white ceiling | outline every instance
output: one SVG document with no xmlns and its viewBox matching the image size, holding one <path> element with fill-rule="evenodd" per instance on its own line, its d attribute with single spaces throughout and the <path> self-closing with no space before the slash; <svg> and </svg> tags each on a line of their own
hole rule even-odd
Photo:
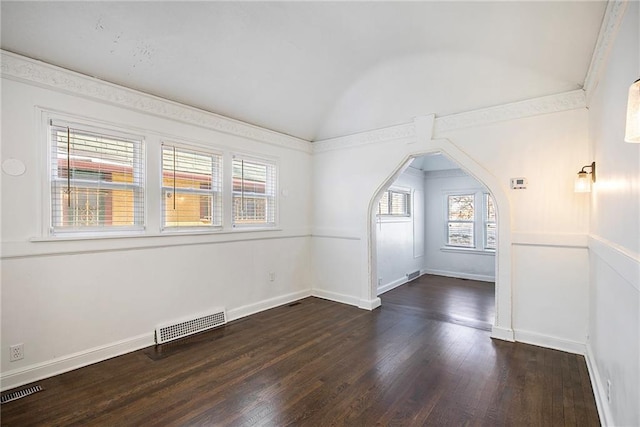
<svg viewBox="0 0 640 427">
<path fill-rule="evenodd" d="M 4 49 L 118 84 L 312 141 L 406 122 L 419 115 L 431 114 L 444 115 L 578 89 L 583 85 L 607 3 L 598 1 L 410 2 L 22 2 L 1 1 L 1 45 Z"/>
</svg>

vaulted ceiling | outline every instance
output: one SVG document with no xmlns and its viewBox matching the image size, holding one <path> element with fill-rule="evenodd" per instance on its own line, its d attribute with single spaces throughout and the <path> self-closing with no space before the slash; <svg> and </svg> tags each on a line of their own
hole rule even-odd
<svg viewBox="0 0 640 427">
<path fill-rule="evenodd" d="M 434 113 L 439 116 L 579 89 L 584 83 L 607 3 L 598 1 L 409 2 L 21 2 L 1 1 L 1 48 L 124 86 L 312 141 L 410 121 L 415 116 Z"/>
</svg>

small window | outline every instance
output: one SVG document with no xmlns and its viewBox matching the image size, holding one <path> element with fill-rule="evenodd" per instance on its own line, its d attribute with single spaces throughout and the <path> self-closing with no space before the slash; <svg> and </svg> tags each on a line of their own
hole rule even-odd
<svg viewBox="0 0 640 427">
<path fill-rule="evenodd" d="M 495 208 L 493 199 L 491 195 L 485 192 L 484 197 L 485 206 L 484 213 L 485 235 L 485 248 L 496 250 L 496 221 Z"/>
<path fill-rule="evenodd" d="M 68 232 L 97 232 L 131 230 L 142 230 L 144 226 L 144 180 L 142 139 L 86 126 L 58 121 L 50 121 L 50 138 L 51 158 L 50 173 L 51 229 L 53 234 Z"/>
<path fill-rule="evenodd" d="M 222 227 L 221 155 L 189 148 L 163 144 L 162 151 L 162 183 L 163 228 Z"/>
<path fill-rule="evenodd" d="M 234 156 L 232 166 L 233 195 L 232 199 L 233 209 L 232 214 L 233 226 L 275 226 L 276 220 L 276 189 L 277 185 L 276 174 L 276 165 L 270 162 Z"/>
<path fill-rule="evenodd" d="M 474 214 L 475 216 L 474 198 L 475 194 L 466 194 L 462 195 L 447 195 L 448 204 L 447 215 L 448 220 L 447 225 L 447 245 L 463 247 L 475 247 L 474 241 L 475 237 Z"/>
<path fill-rule="evenodd" d="M 401 191 L 389 190 L 382 195 L 378 208 L 378 216 L 395 216 L 406 217 L 410 216 L 410 193 Z"/>
</svg>

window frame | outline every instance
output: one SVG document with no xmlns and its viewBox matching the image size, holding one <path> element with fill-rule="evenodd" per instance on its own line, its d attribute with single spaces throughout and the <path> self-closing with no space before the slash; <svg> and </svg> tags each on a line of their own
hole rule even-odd
<svg viewBox="0 0 640 427">
<path fill-rule="evenodd" d="M 487 238 L 485 217 L 487 206 L 487 195 L 493 198 L 494 207 L 496 218 L 495 224 L 496 228 L 496 247 L 498 242 L 498 226 L 497 211 L 495 203 L 495 198 L 488 192 L 486 188 L 468 188 L 459 190 L 448 190 L 442 191 L 442 201 L 443 239 L 443 243 L 440 250 L 444 252 L 461 253 L 470 253 L 482 255 L 495 255 L 496 249 L 486 247 Z M 452 196 L 467 195 L 474 195 L 474 247 L 450 245 L 448 243 L 448 196 Z"/>
<path fill-rule="evenodd" d="M 476 191 L 468 190 L 463 190 L 458 192 L 445 192 L 444 197 L 444 237 L 445 247 L 450 249 L 473 250 L 477 250 L 476 238 L 477 240 L 477 225 L 476 227 L 477 210 Z M 459 197 L 466 196 L 471 196 L 473 199 L 473 219 L 469 220 L 449 220 L 449 197 Z M 455 245 L 450 243 L 449 223 L 457 223 L 472 224 L 472 229 L 471 246 L 461 245 Z"/>
<path fill-rule="evenodd" d="M 483 194 L 483 247 L 485 251 L 495 251 L 497 247 L 497 211 L 496 209 L 495 200 L 491 194 L 485 191 Z M 489 246 L 488 241 L 488 226 L 493 224 L 494 228 L 495 238 L 495 243 L 493 247 Z M 489 220 L 488 216 L 489 210 L 489 200 L 493 206 L 494 216 L 494 221 Z"/>
<path fill-rule="evenodd" d="M 186 144 L 169 140 L 164 140 L 160 142 L 159 161 L 160 182 L 159 180 L 160 202 L 159 212 L 160 222 L 160 231 L 163 233 L 174 233 L 213 232 L 222 230 L 224 226 L 225 193 L 223 184 L 224 170 L 224 157 L 223 153 L 215 149 L 208 148 L 198 145 Z M 200 155 L 212 157 L 211 189 L 192 189 L 164 186 L 164 151 L 165 147 L 169 147 L 186 152 L 194 153 Z M 207 196 L 211 195 L 211 203 L 208 208 L 212 216 L 214 215 L 216 197 L 219 204 L 218 212 L 215 215 L 220 223 L 215 223 L 212 217 L 212 225 L 166 225 L 166 215 L 165 204 L 167 199 L 166 190 L 174 190 L 174 198 L 180 193 L 185 194 Z M 199 218 L 202 212 L 202 206 L 198 206 Z M 217 172 L 216 169 L 216 162 L 212 160 L 217 157 Z"/>
<path fill-rule="evenodd" d="M 383 193 L 378 201 L 378 206 L 376 216 L 380 221 L 402 221 L 411 219 L 413 211 L 413 207 L 412 192 L 409 188 L 391 187 L 384 192 Z M 392 211 L 393 201 L 393 194 L 401 195 L 405 201 L 405 212 L 399 214 Z M 385 194 L 387 197 L 387 213 L 382 213 L 381 210 L 382 202 L 385 198 Z"/>
<path fill-rule="evenodd" d="M 43 120 L 42 125 L 42 132 L 46 135 L 44 147 L 46 154 L 42 157 L 46 163 L 46 174 L 43 174 L 43 201 L 42 206 L 43 234 L 52 238 L 78 238 L 87 237 L 94 238 L 127 235 L 139 235 L 145 232 L 147 225 L 147 193 L 146 143 L 144 135 L 139 134 L 118 127 L 97 122 L 79 117 L 42 111 Z M 99 180 L 84 180 L 77 178 L 74 187 L 84 189 L 102 189 L 109 191 L 134 190 L 133 200 L 137 203 L 132 209 L 133 225 L 104 225 L 73 227 L 66 227 L 55 223 L 64 216 L 62 204 L 58 207 L 55 201 L 56 195 L 56 188 L 60 188 L 70 184 L 72 178 L 62 177 L 58 174 L 59 170 L 54 165 L 54 150 L 57 146 L 57 142 L 53 137 L 54 128 L 67 128 L 78 134 L 84 133 L 95 136 L 132 143 L 133 151 L 132 182 L 123 182 Z M 56 209 L 60 209 L 60 213 L 56 214 Z"/>
<path fill-rule="evenodd" d="M 278 160 L 271 158 L 235 152 L 230 154 L 229 177 L 230 184 L 229 199 L 229 207 L 230 223 L 232 231 L 269 230 L 277 228 L 279 220 L 279 174 L 280 170 Z M 265 191 L 264 195 L 265 203 L 265 222 L 237 222 L 235 211 L 237 193 L 234 189 L 234 164 L 236 160 L 244 161 L 264 166 L 267 168 L 265 180 Z M 271 209 L 269 209 L 269 201 L 271 200 Z M 258 196 L 252 198 L 261 198 Z"/>
</svg>

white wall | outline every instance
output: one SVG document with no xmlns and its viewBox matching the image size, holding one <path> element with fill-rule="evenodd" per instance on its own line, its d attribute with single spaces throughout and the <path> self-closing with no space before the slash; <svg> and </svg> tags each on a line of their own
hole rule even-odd
<svg viewBox="0 0 640 427">
<path fill-rule="evenodd" d="M 588 163 L 595 159 L 597 167 L 597 181 L 591 194 L 591 211 L 589 247 L 590 255 L 590 307 L 588 356 L 598 404 L 604 417 L 603 425 L 640 425 L 640 184 L 640 144 L 624 143 L 627 92 L 631 83 L 640 77 L 640 3 L 629 1 L 604 71 L 595 90 L 590 94 L 589 111 L 589 137 L 592 153 Z M 610 402 L 607 398 L 607 381 L 610 381 Z"/>
<path fill-rule="evenodd" d="M 488 125 L 457 130 L 445 133 L 453 142 L 497 176 L 510 201 L 513 244 L 512 258 L 513 324 L 516 340 L 581 353 L 585 351 L 588 311 L 588 253 L 586 247 L 586 235 L 588 223 L 588 197 L 573 192 L 573 183 L 577 170 L 589 160 L 585 142 L 587 138 L 587 109 L 575 109 L 562 112 L 506 121 Z M 511 177 L 525 177 L 529 182 L 526 190 L 510 190 L 509 186 Z M 502 221 L 504 212 L 499 212 L 498 221 Z"/>
<path fill-rule="evenodd" d="M 463 192 L 476 195 L 476 202 L 483 201 L 483 194 L 488 191 L 482 184 L 459 169 L 432 171 L 425 173 L 426 247 L 425 268 L 427 273 L 432 274 L 493 282 L 495 278 L 495 256 L 493 252 L 482 251 L 483 242 L 482 231 L 483 224 L 476 222 L 476 246 L 480 250 L 473 252 L 446 248 L 447 240 L 446 233 L 447 213 L 446 198 L 449 193 Z M 476 209 L 482 212 L 482 205 L 477 205 Z"/>
<path fill-rule="evenodd" d="M 422 134 L 420 126 L 413 137 L 404 135 L 401 126 L 376 132 L 314 143 L 314 234 L 326 237 L 313 239 L 314 260 L 320 268 L 314 274 L 314 289 L 345 301 L 368 303 L 373 301 L 368 282 L 377 275 L 375 261 L 368 258 L 367 244 L 370 203 L 381 187 L 410 154 L 437 151 L 445 153 L 486 186 L 496 198 L 499 228 L 497 286 L 497 326 L 493 331 L 508 339 L 512 327 L 516 327 L 515 339 L 581 353 L 585 350 L 588 303 L 588 259 L 586 239 L 588 216 L 588 197 L 573 192 L 573 181 L 577 170 L 588 162 L 587 145 L 587 109 L 576 109 L 469 126 L 437 133 L 434 140 L 429 128 Z M 527 177 L 529 184 L 527 190 L 509 190 L 511 177 Z M 348 265 L 338 258 L 348 251 L 353 254 L 354 264 Z M 542 253 L 546 262 L 532 264 L 523 260 L 534 259 Z M 518 252 L 511 253 L 511 243 Z M 546 322 L 537 322 L 543 316 Z"/>
<path fill-rule="evenodd" d="M 226 307 L 230 320 L 310 295 L 310 186 L 311 148 L 309 143 L 222 118 L 57 69 L 10 56 L 6 61 L 19 61 L 16 68 L 3 61 L 2 98 L 2 160 L 13 158 L 21 160 L 27 167 L 23 176 L 2 175 L 2 318 L 1 365 L 3 389 L 152 344 L 154 327 L 158 324 L 218 307 Z M 46 207 L 41 206 L 46 140 L 40 132 L 40 118 L 37 107 L 63 112 L 123 127 L 144 135 L 148 157 L 159 159 L 160 141 L 164 138 L 186 142 L 193 141 L 223 150 L 226 156 L 235 151 L 273 158 L 278 160 L 280 189 L 285 191 L 279 196 L 279 225 L 276 230 L 255 232 L 233 232 L 228 225 L 221 233 L 180 236 L 159 235 L 159 174 L 153 161 L 148 161 L 147 198 L 148 204 L 147 235 L 133 238 L 51 241 L 42 231 L 42 215 L 46 215 Z M 8 346 L 24 343 L 24 359 L 13 363 L 8 360 Z M 24 79 L 6 78 L 5 63 L 8 72 L 24 73 Z M 270 282 L 270 272 L 275 273 L 275 280 Z"/>
<path fill-rule="evenodd" d="M 425 223 L 424 186 L 423 171 L 407 168 L 390 187 L 409 191 L 411 195 L 411 217 L 405 218 L 379 217 L 376 221 L 376 239 L 378 278 L 378 295 L 390 290 L 407 282 L 407 274 L 416 271 L 422 272 L 424 268 L 425 256 Z"/>
</svg>

